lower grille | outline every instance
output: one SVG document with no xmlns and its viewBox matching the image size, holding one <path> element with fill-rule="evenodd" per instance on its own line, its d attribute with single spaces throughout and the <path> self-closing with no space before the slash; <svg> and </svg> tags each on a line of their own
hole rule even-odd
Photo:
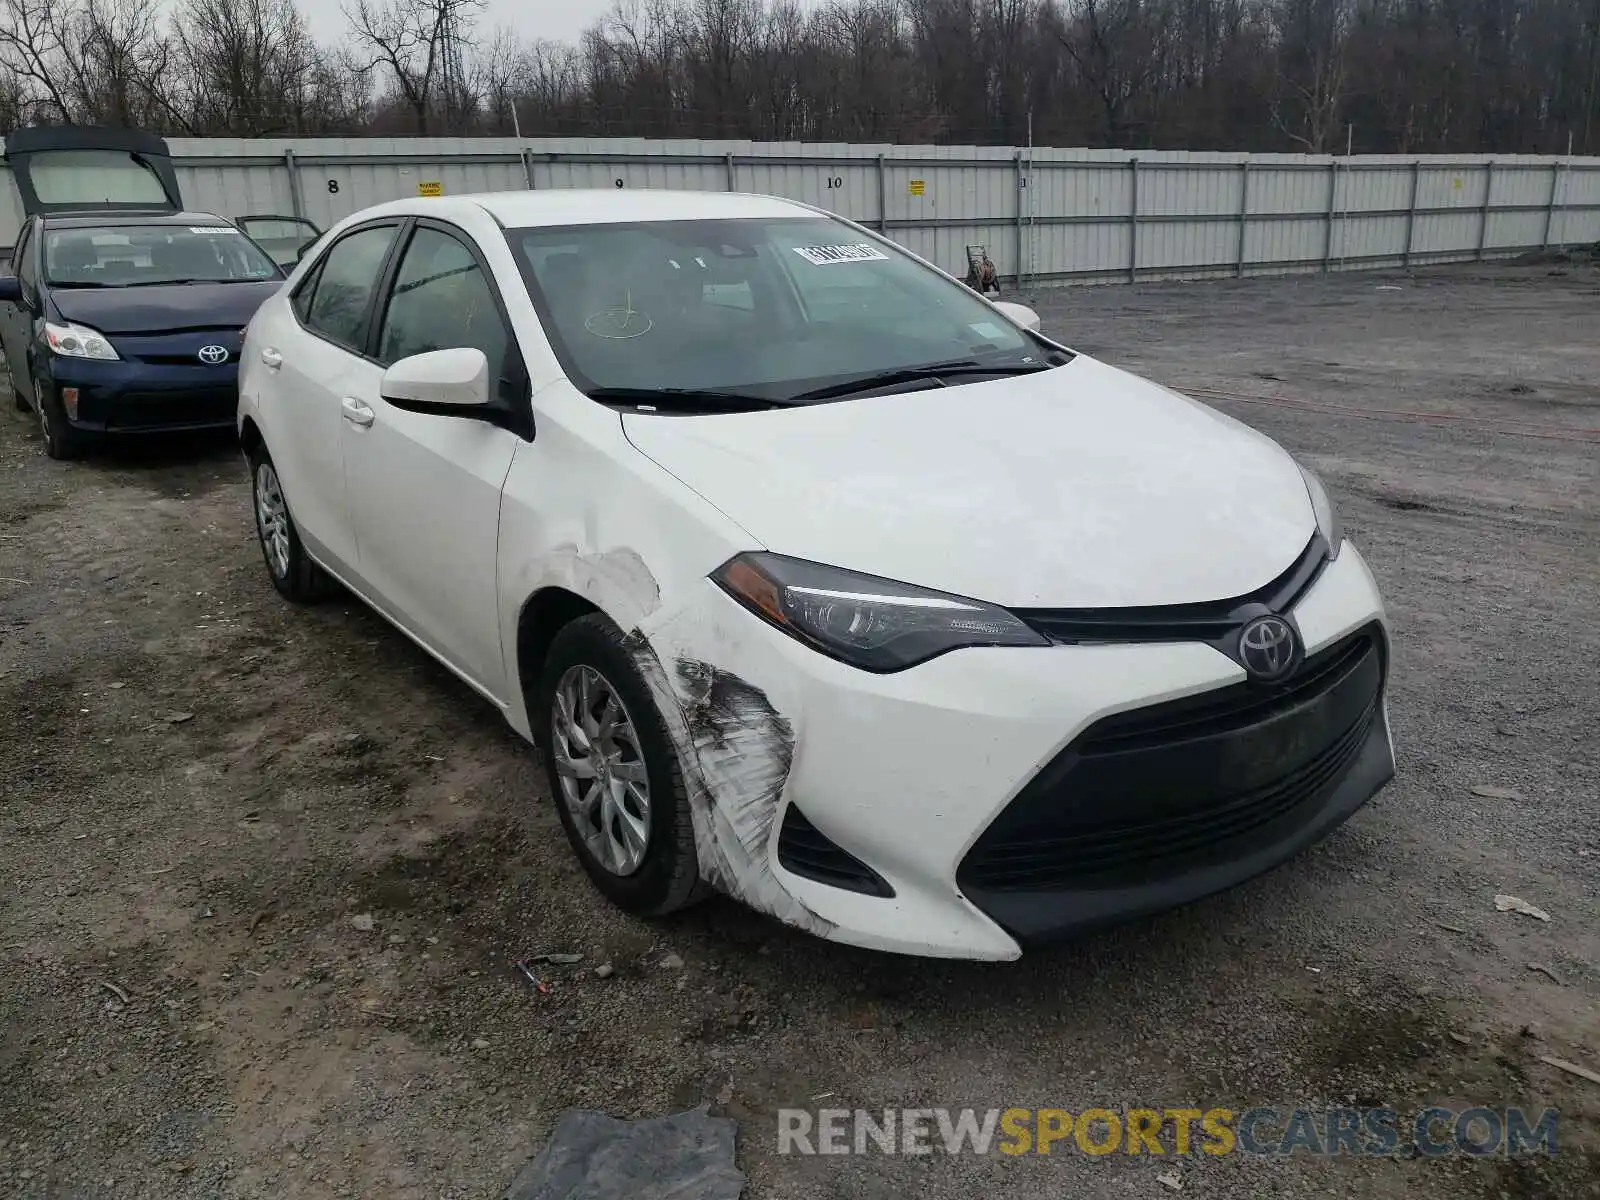
<svg viewBox="0 0 1600 1200">
<path fill-rule="evenodd" d="M 1383 670 L 1381 635 L 1367 629 L 1308 659 L 1289 681 L 1272 689 L 1246 684 L 1106 718 L 1090 727 L 1034 779 L 980 837 L 957 871 L 962 885 L 991 892 L 1056 891 L 1147 882 L 1241 854 L 1252 846 L 1276 840 L 1313 815 L 1349 769 L 1379 715 Z"/>
<path fill-rule="evenodd" d="M 139 392 L 124 393 L 114 401 L 108 417 L 108 428 L 119 429 L 157 428 L 176 425 L 224 423 L 232 420 L 237 413 L 238 393 L 234 386 L 183 391 Z"/>
<path fill-rule="evenodd" d="M 867 865 L 833 842 L 813 826 L 796 805 L 791 803 L 786 810 L 779 837 L 778 856 L 781 865 L 794 874 L 834 887 L 870 895 L 893 897 L 893 888 Z"/>
</svg>

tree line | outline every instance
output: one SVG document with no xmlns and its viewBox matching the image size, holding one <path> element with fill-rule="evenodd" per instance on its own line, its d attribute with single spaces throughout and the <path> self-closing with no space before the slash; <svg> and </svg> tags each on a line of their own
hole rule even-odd
<svg viewBox="0 0 1600 1200">
<path fill-rule="evenodd" d="M 0 127 L 70 122 L 139 126 L 176 136 L 487 135 L 624 136 L 1329 152 L 1566 152 L 1600 152 L 1600 0 L 822 0 L 623 0 L 571 45 L 484 23 L 484 0 L 347 0 L 343 38 L 320 44 L 291 0 L 0 0 Z"/>
</svg>

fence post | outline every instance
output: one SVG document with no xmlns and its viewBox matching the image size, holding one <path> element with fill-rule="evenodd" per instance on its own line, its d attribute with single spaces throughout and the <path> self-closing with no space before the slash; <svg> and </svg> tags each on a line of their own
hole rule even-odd
<svg viewBox="0 0 1600 1200">
<path fill-rule="evenodd" d="M 1236 268 L 1236 278 L 1244 278 L 1246 258 L 1246 232 L 1249 207 L 1250 163 L 1246 158 L 1241 164 L 1241 197 L 1238 222 L 1238 248 Z"/>
<path fill-rule="evenodd" d="M 730 193 L 737 190 L 736 183 L 736 171 L 733 153 L 729 152 L 725 156 L 726 177 L 727 189 Z"/>
<path fill-rule="evenodd" d="M 1329 178 L 1324 247 L 1322 263 L 1322 272 L 1330 271 L 1338 179 L 1338 158 L 1332 158 L 1329 165 Z"/>
<path fill-rule="evenodd" d="M 1025 181 L 1022 162 L 1022 150 L 1017 150 L 1014 154 L 1015 234 L 1016 264 L 1016 288 L 1020 291 L 1023 286 L 1024 242 L 1023 216 Z"/>
<path fill-rule="evenodd" d="M 1541 248 L 1547 250 L 1550 245 L 1552 229 L 1561 174 L 1562 163 L 1558 160 L 1551 165 L 1551 182 L 1545 222 Z"/>
<path fill-rule="evenodd" d="M 527 190 L 535 190 L 535 183 L 532 164 L 529 151 L 525 146 L 519 146 L 519 156 L 521 160 Z"/>
<path fill-rule="evenodd" d="M 1409 270 L 1413 251 L 1413 240 L 1420 176 L 1420 160 L 1414 160 L 1411 166 L 1411 180 L 1406 223 L 1405 244 L 1402 259 L 1403 267 Z"/>
<path fill-rule="evenodd" d="M 1485 190 L 1480 215 L 1480 223 L 1476 255 L 1476 259 L 1480 261 L 1484 258 L 1491 207 L 1492 190 L 1496 164 L 1491 160 L 1486 166 Z"/>
<path fill-rule="evenodd" d="M 295 217 L 304 218 L 304 202 L 298 168 L 293 149 L 286 147 L 284 151 L 284 163 L 289 179 L 292 213 Z"/>
<path fill-rule="evenodd" d="M 1128 279 L 1130 283 L 1136 282 L 1138 262 L 1139 171 L 1139 161 L 1136 157 L 1129 160 L 1131 185 L 1129 216 L 1129 231 L 1130 243 L 1128 273 Z"/>
<path fill-rule="evenodd" d="M 887 202 L 885 155 L 881 152 L 876 156 L 878 203 L 878 218 L 877 225 L 879 234 L 886 234 Z"/>
</svg>

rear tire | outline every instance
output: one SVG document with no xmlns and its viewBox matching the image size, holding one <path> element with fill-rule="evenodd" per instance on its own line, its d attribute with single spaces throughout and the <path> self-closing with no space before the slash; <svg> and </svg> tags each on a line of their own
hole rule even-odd
<svg viewBox="0 0 1600 1200">
<path fill-rule="evenodd" d="M 47 456 L 57 461 L 68 461 L 83 457 L 87 440 L 84 435 L 69 424 L 64 410 L 51 388 L 35 379 L 34 384 L 35 407 Z"/>
<path fill-rule="evenodd" d="M 307 555 L 291 516 L 276 469 L 264 446 L 257 446 L 247 454 L 251 470 L 252 503 L 260 546 L 274 586 L 284 596 L 295 603 L 310 604 L 325 598 L 334 590 L 333 579 Z"/>
<path fill-rule="evenodd" d="M 691 814 L 679 762 L 662 717 L 617 625 L 599 613 L 573 620 L 556 634 L 535 691 L 532 724 L 544 759 L 550 790 L 573 850 L 596 888 L 620 909 L 640 917 L 662 916 L 693 904 L 709 891 L 700 878 Z M 575 703 L 580 690 L 591 699 L 587 712 Z"/>
</svg>

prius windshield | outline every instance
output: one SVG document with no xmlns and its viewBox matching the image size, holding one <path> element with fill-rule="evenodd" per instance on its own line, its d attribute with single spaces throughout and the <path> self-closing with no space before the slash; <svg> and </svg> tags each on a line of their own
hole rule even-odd
<svg viewBox="0 0 1600 1200">
<path fill-rule="evenodd" d="M 118 224 L 101 227 L 76 226 L 46 231 L 43 241 L 43 267 L 46 280 L 56 287 L 124 287 L 200 283 L 256 282 L 281 277 L 278 268 L 262 250 L 232 226 L 199 226 Z"/>
<path fill-rule="evenodd" d="M 1065 357 L 1004 319 L 986 301 L 886 244 L 832 219 L 804 217 L 606 224 L 507 231 L 552 342 L 574 384 L 597 398 L 624 393 L 724 393 L 781 405 L 848 393 L 852 381 L 890 384 L 939 365 L 967 377 L 1042 369 Z"/>
</svg>

